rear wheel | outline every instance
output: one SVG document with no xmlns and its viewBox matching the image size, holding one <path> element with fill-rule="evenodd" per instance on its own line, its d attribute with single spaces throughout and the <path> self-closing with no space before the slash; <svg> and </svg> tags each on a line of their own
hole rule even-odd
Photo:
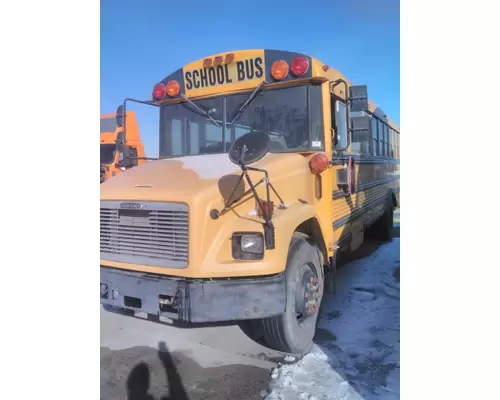
<svg viewBox="0 0 500 400">
<path fill-rule="evenodd" d="M 391 202 L 389 203 L 389 207 L 385 212 L 381 218 L 380 239 L 387 242 L 391 242 L 393 238 L 393 227 L 394 213 L 394 209 Z"/>
<path fill-rule="evenodd" d="M 293 237 L 289 249 L 286 268 L 286 292 L 287 298 L 285 312 L 278 316 L 266 318 L 260 321 L 265 343 L 270 347 L 279 351 L 296 354 L 304 354 L 312 348 L 318 314 L 324 290 L 323 271 L 320 253 L 317 248 L 305 237 Z"/>
<path fill-rule="evenodd" d="M 388 202 L 387 208 L 382 216 L 376 221 L 372 227 L 370 227 L 369 233 L 376 239 L 387 242 L 391 242 L 393 238 L 393 230 L 394 208 L 392 202 Z"/>
</svg>

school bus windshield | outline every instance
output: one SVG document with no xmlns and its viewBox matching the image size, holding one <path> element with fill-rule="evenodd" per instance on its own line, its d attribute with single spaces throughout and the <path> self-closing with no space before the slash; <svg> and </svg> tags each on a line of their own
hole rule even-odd
<svg viewBox="0 0 500 400">
<path fill-rule="evenodd" d="M 160 126 L 160 157 L 178 156 L 227 152 L 234 140 L 248 132 L 255 130 L 267 133 L 271 138 L 270 152 L 292 152 L 312 150 L 320 150 L 324 147 L 321 102 L 321 90 L 319 85 L 306 84 L 296 86 L 263 89 L 258 94 L 238 116 L 238 112 L 254 90 L 192 101 L 206 113 L 201 112 L 188 102 L 165 105 L 161 107 Z M 206 112 L 211 118 L 207 117 Z"/>
</svg>

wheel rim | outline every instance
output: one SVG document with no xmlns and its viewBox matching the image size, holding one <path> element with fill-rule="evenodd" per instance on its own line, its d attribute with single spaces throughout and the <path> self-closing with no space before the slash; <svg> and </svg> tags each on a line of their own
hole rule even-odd
<svg viewBox="0 0 500 400">
<path fill-rule="evenodd" d="M 317 313 L 319 309 L 320 299 L 320 285 L 318 277 L 309 264 L 305 264 L 302 268 L 297 282 L 295 304 L 295 312 L 297 321 L 300 325 Z"/>
</svg>

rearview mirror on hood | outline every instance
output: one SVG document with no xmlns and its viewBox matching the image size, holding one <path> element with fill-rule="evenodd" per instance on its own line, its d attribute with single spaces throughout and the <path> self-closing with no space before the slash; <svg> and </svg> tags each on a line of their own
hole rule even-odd
<svg viewBox="0 0 500 400">
<path fill-rule="evenodd" d="M 236 139 L 229 151 L 228 156 L 232 162 L 240 166 L 245 166 L 253 164 L 263 158 L 268 153 L 270 141 L 269 135 L 260 131 L 252 131 Z"/>
</svg>

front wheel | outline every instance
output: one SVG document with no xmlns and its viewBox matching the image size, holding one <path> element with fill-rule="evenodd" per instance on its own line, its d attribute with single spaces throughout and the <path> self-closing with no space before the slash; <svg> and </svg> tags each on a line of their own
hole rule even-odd
<svg viewBox="0 0 500 400">
<path fill-rule="evenodd" d="M 278 316 L 266 318 L 260 321 L 265 343 L 270 347 L 276 350 L 288 353 L 299 354 L 307 353 L 311 349 L 316 327 L 316 323 L 323 294 L 324 286 L 321 257 L 319 250 L 305 237 L 293 237 L 289 249 L 286 268 L 286 304 L 284 313 Z"/>
</svg>

